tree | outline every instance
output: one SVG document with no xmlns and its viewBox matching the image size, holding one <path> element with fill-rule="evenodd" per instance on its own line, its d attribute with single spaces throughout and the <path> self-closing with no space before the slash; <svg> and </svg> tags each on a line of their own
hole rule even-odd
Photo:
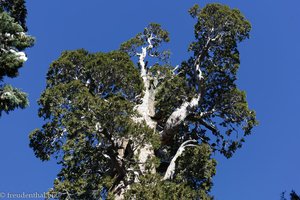
<svg viewBox="0 0 300 200">
<path fill-rule="evenodd" d="M 59 194 L 62 199 L 212 199 L 209 193 L 212 186 L 212 178 L 216 172 L 216 162 L 212 157 L 212 152 L 219 152 L 228 158 L 242 145 L 245 136 L 251 134 L 252 128 L 257 124 L 254 111 L 248 109 L 245 92 L 238 89 L 236 84 L 237 72 L 240 64 L 238 43 L 249 37 L 250 24 L 239 11 L 220 4 L 209 4 L 201 9 L 196 5 L 189 10 L 191 16 L 196 20 L 195 29 L 195 41 L 190 45 L 191 57 L 176 67 L 171 66 L 168 60 L 170 53 L 163 49 L 164 43 L 169 42 L 169 33 L 158 24 L 152 23 L 134 37 L 121 45 L 119 50 L 106 53 L 91 54 L 83 49 L 63 52 L 59 59 L 52 63 L 47 75 L 47 86 L 40 99 L 39 117 L 44 118 L 45 123 L 41 129 L 34 130 L 30 135 L 30 145 L 37 157 L 44 161 L 48 160 L 52 157 L 56 158 L 61 166 L 61 170 L 54 182 L 54 186 L 49 192 L 53 194 Z"/>
<path fill-rule="evenodd" d="M 28 104 L 27 95 L 23 92 L 18 89 L 4 83 L 4 77 L 14 78 L 14 77 L 18 76 L 18 71 L 19 69 L 27 59 L 26 54 L 22 51 L 29 47 L 33 45 L 34 41 L 33 37 L 30 36 L 25 33 L 27 29 L 26 24 L 26 15 L 27 11 L 25 7 L 25 2 L 21 0 L 14 1 L 10 0 L 0 1 L 0 117 L 2 112 L 6 112 L 7 113 L 19 107 L 24 109 Z"/>
<path fill-rule="evenodd" d="M 291 200 L 300 200 L 300 196 L 294 191 L 293 190 L 290 194 Z"/>
<path fill-rule="evenodd" d="M 290 193 L 290 200 L 300 200 L 300 197 L 293 189 Z M 287 200 L 285 197 L 285 192 L 283 192 L 281 198 L 281 200 Z"/>
<path fill-rule="evenodd" d="M 26 25 L 26 21 L 27 11 L 25 4 L 25 0 L 1 0 L 0 3 L 1 10 L 7 12 L 14 20 L 15 22 L 22 26 L 22 27 L 25 32 L 28 30 Z"/>
</svg>

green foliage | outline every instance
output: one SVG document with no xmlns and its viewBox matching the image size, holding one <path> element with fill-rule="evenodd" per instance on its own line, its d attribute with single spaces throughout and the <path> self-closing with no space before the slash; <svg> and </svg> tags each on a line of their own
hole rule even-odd
<svg viewBox="0 0 300 200">
<path fill-rule="evenodd" d="M 211 148 L 206 144 L 202 144 L 196 147 L 188 148 L 177 162 L 176 181 L 180 182 L 184 181 L 193 189 L 198 192 L 198 195 L 204 194 L 209 192 L 212 187 L 212 178 L 216 173 L 216 161 L 213 159 L 211 159 Z"/>
<path fill-rule="evenodd" d="M 210 200 L 213 198 L 208 194 L 212 186 L 212 178 L 215 174 L 216 170 L 216 161 L 213 159 L 211 159 L 211 151 L 208 145 L 203 144 L 198 147 L 188 149 L 180 158 L 177 163 L 176 178 L 171 181 L 161 181 L 162 177 L 158 175 L 154 175 L 148 174 L 142 177 L 139 183 L 134 183 L 126 194 L 124 199 L 139 199 L 150 200 L 154 199 L 161 200 L 187 199 L 191 200 L 193 199 Z"/>
<path fill-rule="evenodd" d="M 124 53 L 118 51 L 114 51 L 106 54 L 102 53 L 90 54 L 86 51 L 81 49 L 82 50 L 64 52 L 58 60 L 52 63 L 47 75 L 47 87 L 52 87 L 61 83 L 67 83 L 74 79 L 79 80 L 86 85 L 91 93 L 100 97 L 106 98 L 112 95 L 118 94 L 124 97 L 124 98 L 132 100 L 135 96 L 141 93 L 143 86 L 143 84 L 138 72 L 135 68 L 129 57 Z"/>
<path fill-rule="evenodd" d="M 170 200 L 179 199 L 188 200 L 195 199 L 196 197 L 196 192 L 191 189 L 187 184 L 183 183 L 179 184 L 172 182 L 166 181 L 162 182 L 160 176 L 151 175 L 147 175 L 143 177 L 142 177 L 140 181 L 140 183 L 136 183 L 132 185 L 132 187 L 125 196 L 125 199 L 132 199 L 151 200 L 155 199 L 160 200 Z M 208 199 L 210 198 L 204 198 L 206 199 L 204 200 Z"/>
<path fill-rule="evenodd" d="M 21 25 L 25 32 L 26 31 L 27 31 L 26 21 L 27 11 L 25 4 L 25 0 L 4 0 L 0 1 L 0 9 L 3 11 L 7 12 L 13 19 L 14 17 L 15 22 Z"/>
<path fill-rule="evenodd" d="M 196 5 L 190 9 L 190 15 L 198 20 L 195 26 L 195 35 L 196 39 L 202 40 L 206 36 L 212 37 L 219 33 L 221 33 L 229 37 L 227 42 L 232 42 L 236 41 L 239 42 L 249 37 L 249 32 L 251 28 L 250 24 L 238 9 L 232 9 L 226 5 L 216 4 L 207 4 L 203 9 L 199 9 L 199 5 Z M 223 42 L 226 42 L 225 37 Z"/>
<path fill-rule="evenodd" d="M 46 119 L 53 119 L 51 124 L 48 123 L 44 128 L 44 133 L 53 139 L 65 129 L 72 137 L 76 137 L 76 133 L 82 129 L 83 132 L 95 132 L 95 126 L 97 122 L 101 123 L 101 126 L 106 127 L 106 132 L 117 132 L 122 135 L 125 130 L 124 125 L 124 116 L 128 116 L 132 114 L 133 105 L 124 98 L 132 99 L 135 95 L 140 94 L 142 85 L 136 70 L 126 54 L 119 52 L 90 54 L 82 49 L 76 51 L 64 52 L 60 58 L 52 64 L 48 72 L 47 85 L 48 89 L 43 93 L 39 102 L 42 106 L 39 112 L 40 116 Z M 42 152 L 47 155 L 54 153 L 53 151 L 59 150 L 59 147 L 54 149 L 44 144 L 42 140 L 37 139 L 40 132 L 35 133 L 36 140 L 32 139 L 32 146 L 36 147 L 45 147 L 43 151 L 36 151 L 36 153 Z M 102 140 L 96 135 L 91 135 L 92 140 Z M 60 132 L 56 130 L 57 125 L 61 127 Z M 42 159 L 46 156 L 40 156 Z"/>
<path fill-rule="evenodd" d="M 151 56 L 154 57 L 160 58 L 161 60 L 166 61 L 170 55 L 168 51 L 159 51 L 159 47 L 161 47 L 164 41 L 165 42 L 169 42 L 170 38 L 169 37 L 169 33 L 165 30 L 161 28 L 161 25 L 155 23 L 151 23 L 146 27 L 142 33 L 138 33 L 136 36 L 129 40 L 121 44 L 120 50 L 126 52 L 131 56 L 135 56 L 137 52 L 137 48 L 141 46 L 148 45 L 149 41 L 148 40 L 149 38 L 154 37 L 151 41 L 151 48 L 148 49 Z"/>
<path fill-rule="evenodd" d="M 27 95 L 26 93 L 22 92 L 16 88 L 14 88 L 10 85 L 5 85 L 4 87 L 0 89 L 0 111 L 4 111 L 5 112 L 7 113 L 12 110 L 19 107 L 21 108 L 25 108 L 28 104 Z M 1 116 L 1 112 L 0 113 Z"/>
<path fill-rule="evenodd" d="M 230 8 L 220 4 L 209 4 L 202 9 L 197 4 L 189 10 L 191 16 L 197 20 L 195 27 L 195 41 L 191 43 L 189 50 L 194 51 L 194 56 L 187 61 L 182 63 L 181 73 L 188 77 L 188 83 L 190 87 L 197 88 L 201 91 L 202 96 L 200 106 L 195 111 L 196 114 L 190 118 L 191 122 L 195 128 L 194 129 L 195 140 L 201 138 L 212 145 L 214 149 L 219 151 L 227 157 L 231 157 L 237 148 L 240 148 L 245 136 L 251 134 L 252 128 L 258 124 L 255 118 L 255 112 L 249 109 L 246 99 L 246 93 L 238 89 L 235 82 L 237 79 L 237 72 L 240 65 L 240 61 L 238 47 L 238 43 L 249 37 L 249 32 L 252 27 L 239 10 Z M 196 59 L 199 62 L 203 79 L 200 87 L 197 82 L 194 78 L 197 72 L 193 68 Z M 202 113 L 208 113 L 203 117 L 199 117 Z M 243 136 L 238 133 L 243 131 Z"/>
<path fill-rule="evenodd" d="M 22 28 L 19 24 L 15 23 L 13 18 L 9 16 L 6 12 L 0 12 L 0 33 L 1 31 L 0 38 L 1 42 L 0 47 L 1 45 L 0 54 L 0 80 L 2 80 L 3 76 L 14 77 L 18 75 L 18 70 L 22 65 L 24 61 L 16 52 L 21 51 L 28 47 L 32 46 L 34 41 L 32 37 L 25 35 Z"/>
<path fill-rule="evenodd" d="M 23 64 L 27 59 L 25 54 L 23 50 L 33 45 L 34 41 L 32 37 L 25 34 L 26 28 L 25 24 L 26 12 L 27 12 L 23 1 L 1 1 L 0 4 L 0 71 L 0 116 L 3 111 L 7 113 L 17 108 L 25 108 L 28 104 L 27 95 L 18 89 L 11 86 L 3 84 L 3 78 L 7 76 L 11 78 L 18 76 L 18 70 Z"/>
</svg>

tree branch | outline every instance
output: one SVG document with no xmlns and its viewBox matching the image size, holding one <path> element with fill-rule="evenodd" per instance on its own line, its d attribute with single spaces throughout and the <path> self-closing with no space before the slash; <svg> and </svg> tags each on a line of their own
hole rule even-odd
<svg viewBox="0 0 300 200">
<path fill-rule="evenodd" d="M 206 117 L 216 112 L 216 109 L 214 108 L 208 111 L 202 112 L 200 114 L 200 118 Z"/>
<path fill-rule="evenodd" d="M 203 117 L 204 117 L 210 114 L 213 114 L 214 109 L 213 109 L 210 111 L 202 113 L 199 115 L 190 115 L 189 114 L 188 119 L 193 121 L 198 122 L 205 127 L 211 131 L 213 132 L 211 133 L 218 133 L 218 129 L 212 124 L 204 120 Z"/>
<path fill-rule="evenodd" d="M 183 142 L 178 149 L 176 153 L 172 159 L 168 167 L 162 180 L 165 180 L 172 179 L 175 173 L 176 167 L 176 160 L 177 160 L 179 156 L 181 156 L 184 151 L 186 147 L 194 147 L 198 145 L 190 144 L 191 143 L 197 143 L 197 140 L 188 140 L 184 142 Z"/>
<path fill-rule="evenodd" d="M 189 109 L 193 108 L 197 106 L 199 101 L 201 97 L 201 94 L 200 94 L 195 97 L 189 102 L 186 101 L 169 116 L 166 123 L 161 135 L 162 139 L 162 143 L 164 144 L 168 143 L 173 136 L 174 134 L 174 129 L 179 125 L 185 120 L 189 113 Z"/>
<path fill-rule="evenodd" d="M 207 41 L 202 50 L 197 57 L 194 62 L 195 78 L 197 81 L 198 88 L 197 89 L 197 93 L 188 103 L 187 101 L 183 102 L 181 106 L 174 111 L 169 117 L 164 128 L 164 132 L 163 130 L 161 135 L 162 141 L 163 145 L 164 144 L 168 143 L 175 133 L 174 134 L 174 129 L 179 125 L 186 119 L 189 114 L 189 110 L 190 110 L 198 106 L 203 94 L 203 87 L 202 83 L 204 78 L 200 67 L 201 62 L 203 61 L 209 49 L 209 46 L 211 42 L 216 40 L 220 38 L 222 36 L 219 34 L 213 38 L 208 37 Z M 213 29 L 210 31 L 213 32 Z M 204 113 L 203 113 L 204 116 L 206 114 Z"/>
<path fill-rule="evenodd" d="M 209 123 L 202 119 L 199 120 L 199 121 L 201 125 L 205 126 L 205 127 L 211 131 L 213 132 L 211 133 L 218 133 L 218 130 L 213 124 Z"/>
</svg>

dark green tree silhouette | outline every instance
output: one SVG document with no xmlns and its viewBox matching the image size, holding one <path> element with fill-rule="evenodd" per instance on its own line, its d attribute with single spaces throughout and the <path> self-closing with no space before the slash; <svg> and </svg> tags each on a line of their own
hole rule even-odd
<svg viewBox="0 0 300 200">
<path fill-rule="evenodd" d="M 28 104 L 27 95 L 23 92 L 16 88 L 10 85 L 5 84 L 3 79 L 6 77 L 13 78 L 18 76 L 18 71 L 19 69 L 27 59 L 26 54 L 22 51 L 29 47 L 33 46 L 34 40 L 31 36 L 26 34 L 26 10 L 24 1 L 16 0 L 2 0 L 0 3 L 0 113 L 5 112 L 7 113 L 19 107 L 24 109 Z"/>
<path fill-rule="evenodd" d="M 300 196 L 294 191 L 292 189 L 292 192 L 290 194 L 291 200 L 300 200 Z"/>
<path fill-rule="evenodd" d="M 189 46 L 192 56 L 175 68 L 168 63 L 169 52 L 164 50 L 164 43 L 169 42 L 169 33 L 158 24 L 152 23 L 130 40 L 122 44 L 119 50 L 106 53 L 90 53 L 84 50 L 66 51 L 51 65 L 47 75 L 47 86 L 40 99 L 39 116 L 45 119 L 44 127 L 34 130 L 30 135 L 30 145 L 38 158 L 44 161 L 54 156 L 62 168 L 49 193 L 59 194 L 61 199 L 197 199 L 208 200 L 213 198 L 209 193 L 212 186 L 212 178 L 215 174 L 216 162 L 211 156 L 212 152 L 219 152 L 229 158 L 241 146 L 245 136 L 251 134 L 252 128 L 257 124 L 254 111 L 248 109 L 245 92 L 238 89 L 235 81 L 240 62 L 238 44 L 249 37 L 250 24 L 239 11 L 220 4 L 209 4 L 201 10 L 197 5 L 190 9 L 191 16 L 196 20 L 195 31 L 195 41 Z"/>
<path fill-rule="evenodd" d="M 290 194 L 290 200 L 300 200 L 300 197 L 293 189 Z M 281 200 L 287 200 L 287 198 L 285 196 L 285 192 L 283 192 L 281 196 Z"/>
</svg>

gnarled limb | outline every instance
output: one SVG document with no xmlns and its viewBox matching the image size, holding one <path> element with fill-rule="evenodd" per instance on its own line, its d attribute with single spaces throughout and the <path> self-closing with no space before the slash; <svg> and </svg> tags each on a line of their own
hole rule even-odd
<svg viewBox="0 0 300 200">
<path fill-rule="evenodd" d="M 163 144 L 167 144 L 173 136 L 174 134 L 174 129 L 179 125 L 185 120 L 189 113 L 189 109 L 193 108 L 197 106 L 201 97 L 201 94 L 200 94 L 196 96 L 198 97 L 191 98 L 193 99 L 189 102 L 185 102 L 171 114 L 167 121 L 161 136 L 162 138 L 162 142 Z"/>
<path fill-rule="evenodd" d="M 163 131 L 161 133 L 162 142 L 163 144 L 167 144 L 170 140 L 174 136 L 176 127 L 182 123 L 188 116 L 190 114 L 190 110 L 197 107 L 198 106 L 203 94 L 202 93 L 203 85 L 202 83 L 204 78 L 201 70 L 200 65 L 207 53 L 209 49 L 210 44 L 215 41 L 221 38 L 221 34 L 219 34 L 213 38 L 208 37 L 207 41 L 202 50 L 197 57 L 194 62 L 195 77 L 197 81 L 197 94 L 189 101 L 184 101 L 181 105 L 181 106 L 176 109 L 175 110 L 168 118 Z M 211 32 L 215 31 L 212 28 Z"/>
<path fill-rule="evenodd" d="M 154 88 L 150 86 L 150 78 L 147 72 L 145 59 L 147 55 L 147 51 L 151 49 L 153 46 L 151 42 L 151 40 L 155 38 L 151 34 L 151 37 L 147 39 L 148 43 L 148 47 L 142 47 L 142 51 L 141 53 L 137 53 L 137 56 L 139 56 L 139 64 L 141 72 L 140 73 L 143 80 L 144 86 L 144 94 L 142 98 L 142 103 L 136 106 L 135 108 L 140 116 L 141 117 L 134 118 L 134 121 L 138 122 L 142 122 L 144 119 L 146 123 L 150 128 L 155 128 L 156 126 L 156 122 L 150 117 L 153 117 L 155 113 L 154 103 L 155 101 L 155 90 Z"/>
<path fill-rule="evenodd" d="M 183 142 L 178 149 L 176 153 L 172 159 L 168 167 L 162 180 L 165 180 L 172 179 L 175 173 L 176 167 L 176 160 L 177 160 L 179 156 L 181 156 L 184 151 L 186 147 L 193 147 L 198 146 L 190 143 L 197 143 L 197 141 L 195 140 L 188 140 L 184 142 Z"/>
</svg>

